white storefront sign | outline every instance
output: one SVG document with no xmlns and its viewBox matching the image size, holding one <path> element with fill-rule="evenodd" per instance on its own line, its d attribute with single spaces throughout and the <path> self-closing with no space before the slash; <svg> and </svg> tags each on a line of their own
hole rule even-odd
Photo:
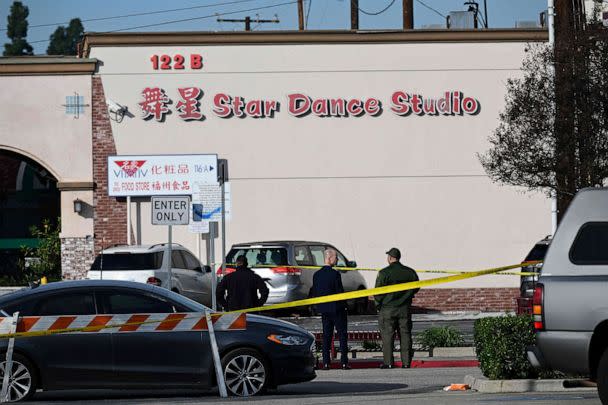
<svg viewBox="0 0 608 405">
<path fill-rule="evenodd" d="M 154 196 L 151 198 L 152 210 L 152 225 L 186 225 L 189 223 L 190 201 L 190 197 L 180 196 Z"/>
<path fill-rule="evenodd" d="M 217 155 L 213 154 L 199 155 L 162 155 L 108 156 L 108 195 L 113 196 L 121 196 L 125 197 L 134 196 L 169 195 L 192 195 L 194 184 L 217 184 Z"/>
</svg>

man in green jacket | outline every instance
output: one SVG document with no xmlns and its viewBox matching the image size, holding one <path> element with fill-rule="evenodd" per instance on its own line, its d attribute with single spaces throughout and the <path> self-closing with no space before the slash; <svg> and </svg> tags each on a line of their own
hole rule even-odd
<svg viewBox="0 0 608 405">
<path fill-rule="evenodd" d="M 402 368 L 410 368 L 413 354 L 411 331 L 412 327 L 411 310 L 412 299 L 419 289 L 404 291 L 375 296 L 376 305 L 379 310 L 379 326 L 382 338 L 383 348 L 383 364 L 381 368 L 394 368 L 393 346 L 395 329 L 399 331 L 400 339 Z M 392 248 L 387 252 L 389 265 L 380 271 L 377 277 L 375 287 L 381 287 L 396 284 L 419 281 L 416 271 L 400 263 L 401 253 L 397 248 Z"/>
</svg>

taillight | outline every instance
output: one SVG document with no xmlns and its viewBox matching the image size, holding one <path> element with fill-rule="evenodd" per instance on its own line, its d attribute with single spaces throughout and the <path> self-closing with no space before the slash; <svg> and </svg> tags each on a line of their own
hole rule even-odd
<svg viewBox="0 0 608 405">
<path fill-rule="evenodd" d="M 226 266 L 225 273 L 226 275 L 232 273 L 237 270 L 235 268 L 227 267 Z M 217 270 L 217 275 L 221 276 L 223 274 L 222 271 L 222 266 L 219 266 Z"/>
<path fill-rule="evenodd" d="M 544 330 L 543 308 L 544 292 L 544 287 L 541 283 L 537 283 L 534 290 L 533 297 L 533 307 L 534 327 L 536 331 L 540 331 Z"/>
<path fill-rule="evenodd" d="M 155 277 L 149 277 L 147 280 L 146 284 L 151 284 L 160 287 L 162 283 L 161 280 Z"/>
<path fill-rule="evenodd" d="M 301 275 L 301 269 L 292 267 L 275 267 L 271 269 L 274 274 L 293 275 Z"/>
</svg>

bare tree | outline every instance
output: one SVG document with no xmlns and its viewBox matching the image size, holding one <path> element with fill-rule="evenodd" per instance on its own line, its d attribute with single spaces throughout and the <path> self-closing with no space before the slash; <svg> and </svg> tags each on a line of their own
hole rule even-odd
<svg viewBox="0 0 608 405">
<path fill-rule="evenodd" d="M 505 109 L 500 113 L 500 124 L 490 137 L 491 149 L 479 157 L 482 165 L 492 180 L 502 184 L 518 186 L 557 196 L 560 218 L 576 192 L 581 188 L 602 186 L 608 175 L 608 33 L 600 24 L 588 24 L 584 29 L 571 30 L 566 44 L 552 52 L 547 45 L 541 44 L 528 45 L 522 68 L 523 77 L 508 79 Z M 550 67 L 554 63 L 555 71 Z"/>
</svg>

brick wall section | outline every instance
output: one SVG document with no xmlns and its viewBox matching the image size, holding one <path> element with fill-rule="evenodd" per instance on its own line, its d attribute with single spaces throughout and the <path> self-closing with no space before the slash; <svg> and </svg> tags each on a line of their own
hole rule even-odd
<svg viewBox="0 0 608 405">
<path fill-rule="evenodd" d="M 109 117 L 102 80 L 100 76 L 93 76 L 92 83 L 92 111 L 93 117 L 92 122 L 93 176 L 96 186 L 94 193 L 95 214 L 94 219 L 94 230 L 95 238 L 94 247 L 96 255 L 104 247 L 126 242 L 126 227 L 127 221 L 125 201 L 119 201 L 114 197 L 108 197 L 107 168 L 107 156 L 116 154 L 116 149 Z"/>
<path fill-rule="evenodd" d="M 94 259 L 94 255 L 93 250 L 94 246 L 92 238 L 81 237 L 83 238 L 61 238 L 61 251 L 62 273 L 62 278 L 65 280 L 72 280 L 84 278 Z"/>
<path fill-rule="evenodd" d="M 416 295 L 413 302 L 414 312 L 420 313 L 437 312 L 466 311 L 497 312 L 516 311 L 517 303 L 517 299 L 519 292 L 519 288 L 464 288 L 460 289 L 422 289 Z"/>
</svg>

